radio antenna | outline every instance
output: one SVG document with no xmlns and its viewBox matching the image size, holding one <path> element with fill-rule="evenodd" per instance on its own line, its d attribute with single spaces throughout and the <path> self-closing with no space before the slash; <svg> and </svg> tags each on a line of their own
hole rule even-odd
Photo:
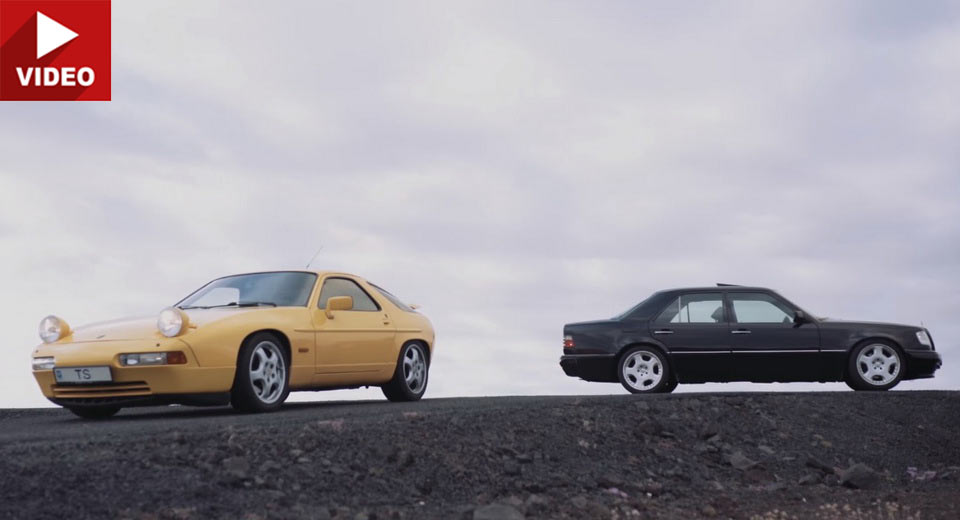
<svg viewBox="0 0 960 520">
<path fill-rule="evenodd" d="M 323 249 L 323 248 L 322 244 L 321 246 L 316 252 L 305 267 L 305 269 L 309 269 L 310 266 L 314 261 Z"/>
</svg>

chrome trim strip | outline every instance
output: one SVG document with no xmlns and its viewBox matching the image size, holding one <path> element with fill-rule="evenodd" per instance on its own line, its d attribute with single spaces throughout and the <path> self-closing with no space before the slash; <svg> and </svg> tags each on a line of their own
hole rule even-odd
<svg viewBox="0 0 960 520">
<path fill-rule="evenodd" d="M 820 352 L 819 350 L 801 349 L 784 349 L 782 350 L 735 350 L 732 352 L 739 353 L 761 353 L 765 354 L 772 353 L 815 353 Z"/>
<path fill-rule="evenodd" d="M 723 353 L 748 354 L 752 353 L 763 354 L 795 353 L 817 353 L 822 351 L 817 350 L 803 349 L 786 349 L 784 350 L 724 350 L 702 351 L 671 351 L 670 354 L 718 354 Z M 842 351 L 831 351 L 834 352 L 844 352 Z"/>
</svg>

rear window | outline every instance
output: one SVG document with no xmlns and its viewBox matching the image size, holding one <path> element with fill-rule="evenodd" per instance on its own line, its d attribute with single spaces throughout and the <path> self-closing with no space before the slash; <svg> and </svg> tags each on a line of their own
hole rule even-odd
<svg viewBox="0 0 960 520">
<path fill-rule="evenodd" d="M 369 285 L 374 288 L 383 296 L 387 299 L 393 304 L 402 310 L 409 312 L 415 312 L 413 309 L 403 302 L 397 297 L 388 291 L 374 284 L 368 282 Z"/>
</svg>

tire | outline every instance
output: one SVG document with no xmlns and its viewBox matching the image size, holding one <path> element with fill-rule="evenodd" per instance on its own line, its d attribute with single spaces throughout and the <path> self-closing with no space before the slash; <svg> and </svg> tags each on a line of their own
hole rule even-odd
<svg viewBox="0 0 960 520">
<path fill-rule="evenodd" d="M 886 391 L 897 385 L 902 379 L 905 373 L 904 357 L 899 348 L 890 342 L 879 340 L 870 340 L 854 348 L 851 352 L 848 362 L 846 378 L 846 382 L 850 388 L 860 391 Z"/>
<path fill-rule="evenodd" d="M 632 393 L 656 393 L 672 391 L 675 386 L 671 387 L 673 378 L 664 355 L 658 349 L 651 347 L 638 346 L 627 349 L 620 357 L 617 370 L 619 380 L 625 389 Z"/>
<path fill-rule="evenodd" d="M 388 400 L 393 402 L 414 401 L 420 400 L 424 393 L 428 382 L 429 366 L 429 359 L 422 343 L 412 342 L 404 345 L 400 353 L 393 377 L 389 382 L 381 387 L 383 393 Z"/>
<path fill-rule="evenodd" d="M 75 415 L 83 419 L 98 420 L 106 419 L 111 417 L 118 413 L 121 408 L 119 407 L 105 406 L 97 406 L 93 407 L 67 407 L 67 409 Z"/>
<path fill-rule="evenodd" d="M 670 381 L 667 385 L 662 388 L 662 393 L 671 393 L 678 387 L 679 383 L 676 377 L 671 377 Z"/>
<path fill-rule="evenodd" d="M 253 335 L 245 341 L 239 352 L 235 379 L 231 392 L 231 405 L 238 411 L 246 413 L 270 412 L 279 409 L 289 394 L 289 354 L 277 336 L 267 332 L 261 332 Z"/>
</svg>

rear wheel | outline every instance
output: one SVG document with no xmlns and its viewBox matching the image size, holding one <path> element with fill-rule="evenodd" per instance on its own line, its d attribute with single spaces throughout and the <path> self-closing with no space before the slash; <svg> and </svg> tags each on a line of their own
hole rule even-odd
<svg viewBox="0 0 960 520">
<path fill-rule="evenodd" d="M 279 339 L 272 333 L 262 332 L 249 337 L 240 350 L 234 384 L 231 393 L 231 404 L 238 411 L 251 413 L 273 411 L 280 407 L 289 394 L 289 363 L 288 356 Z"/>
<path fill-rule="evenodd" d="M 657 349 L 646 347 L 632 347 L 623 353 L 618 364 L 618 377 L 625 389 L 632 393 L 646 393 L 669 392 L 676 386 L 664 357 Z"/>
<path fill-rule="evenodd" d="M 904 373 L 903 359 L 898 348 L 893 345 L 883 341 L 870 341 L 853 349 L 848 362 L 846 382 L 853 390 L 876 391 L 883 391 L 895 387 L 902 378 Z"/>
<path fill-rule="evenodd" d="M 414 342 L 406 344 L 401 350 L 393 378 L 386 384 L 382 386 L 383 394 L 391 401 L 416 401 L 420 399 L 425 391 L 428 380 L 429 365 L 427 355 L 422 344 Z"/>
<path fill-rule="evenodd" d="M 80 418 L 97 420 L 111 417 L 120 411 L 120 407 L 106 406 L 95 406 L 93 407 L 67 407 L 68 410 Z"/>
</svg>

